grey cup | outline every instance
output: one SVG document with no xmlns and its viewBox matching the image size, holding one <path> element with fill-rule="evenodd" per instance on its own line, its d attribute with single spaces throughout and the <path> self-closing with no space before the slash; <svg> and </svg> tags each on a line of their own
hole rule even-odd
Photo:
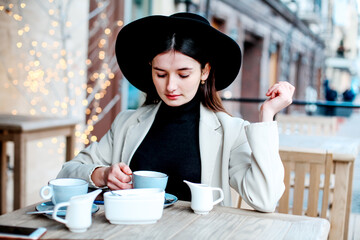
<svg viewBox="0 0 360 240">
<path fill-rule="evenodd" d="M 60 179 L 56 179 L 49 181 L 48 185 L 41 188 L 40 193 L 41 197 L 44 199 L 50 199 L 50 197 L 54 205 L 55 205 L 62 202 L 67 202 L 71 199 L 70 198 L 74 196 L 86 194 L 88 190 L 88 182 L 82 179 L 68 178 L 64 178 Z M 48 191 L 47 193 L 45 192 Z"/>
<path fill-rule="evenodd" d="M 169 177 L 165 174 L 160 172 L 152 171 L 134 171 L 132 179 L 134 189 L 135 188 L 159 188 L 163 190 L 165 190 L 167 184 L 168 178 Z"/>
</svg>

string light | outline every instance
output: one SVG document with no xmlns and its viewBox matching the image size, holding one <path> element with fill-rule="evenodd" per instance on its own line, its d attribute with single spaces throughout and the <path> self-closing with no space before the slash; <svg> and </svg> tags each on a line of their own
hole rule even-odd
<svg viewBox="0 0 360 240">
<path fill-rule="evenodd" d="M 119 30 L 112 27 L 118 28 L 123 26 L 123 20 L 116 21 L 116 24 L 104 29 L 98 38 L 96 47 L 98 48 L 97 57 L 90 59 L 86 59 L 85 63 L 88 68 L 94 64 L 101 67 L 88 75 L 92 85 L 82 84 L 78 86 L 78 76 L 85 78 L 86 72 L 82 69 L 77 69 L 79 63 L 75 57 L 82 57 L 82 51 L 70 52 L 65 47 L 64 41 L 69 40 L 69 32 L 64 33 L 60 31 L 64 25 L 69 30 L 74 24 L 68 19 L 63 19 L 69 15 L 61 13 L 66 7 L 59 7 L 59 4 L 69 4 L 66 2 L 56 2 L 53 0 L 49 0 L 40 4 L 49 5 L 40 9 L 45 10 L 49 17 L 50 27 L 47 31 L 48 35 L 47 40 L 37 41 L 31 40 L 29 33 L 32 28 L 23 14 L 23 9 L 27 8 L 29 4 L 21 1 L 16 4 L 10 3 L 0 5 L 0 11 L 5 13 L 10 16 L 12 20 L 16 22 L 18 27 L 16 31 L 17 40 L 13 42 L 23 58 L 15 68 L 11 67 L 8 68 L 9 81 L 2 86 L 7 89 L 13 86 L 19 89 L 27 95 L 28 102 L 31 107 L 28 113 L 31 115 L 46 114 L 57 115 L 67 115 L 75 111 L 70 111 L 79 101 L 85 110 L 85 114 L 89 117 L 83 132 L 79 129 L 75 132 L 75 136 L 80 137 L 82 143 L 87 144 L 90 142 L 97 141 L 97 137 L 92 135 L 94 124 L 100 121 L 105 109 L 99 106 L 100 100 L 106 96 L 106 90 L 111 84 L 111 80 L 115 79 L 114 64 L 109 66 L 111 56 L 108 56 L 106 50 L 112 33 Z M 103 26 L 109 26 L 108 19 L 108 14 L 105 13 L 108 0 L 101 0 L 96 4 L 100 10 L 95 20 L 94 26 L 100 29 Z M 65 85 L 71 91 L 65 96 L 61 96 L 56 89 L 60 83 Z M 50 56 L 56 63 L 56 64 L 46 68 L 47 62 L 42 57 Z M 19 114 L 19 109 L 12 109 L 11 114 L 15 115 Z M 85 92 L 92 96 L 83 99 Z M 27 53 L 23 53 L 26 48 Z M 52 139 L 53 144 L 56 140 Z M 26 74 L 25 77 L 20 74 Z M 50 99 L 56 99 L 54 102 Z"/>
</svg>

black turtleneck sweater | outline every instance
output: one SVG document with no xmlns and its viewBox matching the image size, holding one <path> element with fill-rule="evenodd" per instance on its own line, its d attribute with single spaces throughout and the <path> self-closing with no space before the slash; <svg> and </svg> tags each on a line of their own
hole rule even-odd
<svg viewBox="0 0 360 240">
<path fill-rule="evenodd" d="M 199 97 L 195 96 L 190 102 L 178 107 L 172 107 L 168 106 L 164 103 L 161 104 L 152 126 L 143 141 L 135 152 L 130 164 L 131 171 L 142 170 L 151 170 L 166 173 L 169 177 L 166 192 L 173 194 L 181 200 L 191 201 L 191 196 L 190 189 L 182 180 L 186 180 L 199 183 L 201 180 L 201 166 L 199 144 L 199 132 L 200 102 Z"/>
</svg>

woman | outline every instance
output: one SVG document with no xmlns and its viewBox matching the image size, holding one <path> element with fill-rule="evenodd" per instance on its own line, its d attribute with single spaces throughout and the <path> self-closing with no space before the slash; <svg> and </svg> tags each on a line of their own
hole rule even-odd
<svg viewBox="0 0 360 240">
<path fill-rule="evenodd" d="M 207 20 L 195 14 L 180 13 L 169 16 L 150 16 L 130 23 L 121 30 L 117 38 L 116 53 L 119 65 L 125 77 L 136 87 L 146 93 L 145 105 L 134 111 L 123 111 L 117 116 L 108 132 L 99 143 L 93 143 L 70 162 L 65 163 L 58 177 L 78 177 L 88 180 L 90 184 L 96 187 L 108 187 L 112 189 L 131 189 L 131 173 L 136 170 L 153 170 L 167 173 L 169 177 L 166 191 L 175 195 L 181 200 L 190 200 L 190 191 L 183 181 L 200 182 L 223 189 L 225 195 L 223 205 L 231 206 L 230 186 L 237 190 L 248 204 L 259 211 L 269 212 L 273 211 L 284 190 L 283 177 L 283 168 L 278 152 L 278 139 L 277 124 L 272 120 L 276 113 L 291 103 L 294 87 L 285 82 L 278 83 L 271 87 L 266 94 L 270 98 L 263 103 L 260 112 L 260 123 L 251 124 L 239 118 L 231 117 L 225 110 L 217 93 L 231 84 L 239 73 L 241 62 L 241 52 L 239 46 L 232 39 L 211 27 Z"/>
</svg>

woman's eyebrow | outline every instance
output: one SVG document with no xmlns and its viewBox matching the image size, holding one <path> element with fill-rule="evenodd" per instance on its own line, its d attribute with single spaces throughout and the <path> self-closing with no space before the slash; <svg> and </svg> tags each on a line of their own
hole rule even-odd
<svg viewBox="0 0 360 240">
<path fill-rule="evenodd" d="M 177 69 L 179 71 L 191 70 L 194 68 L 189 67 L 186 67 Z M 152 67 L 156 70 L 161 71 L 165 71 L 165 70 L 158 67 Z"/>
<path fill-rule="evenodd" d="M 152 67 L 156 70 L 161 71 L 166 71 L 162 69 L 157 67 Z"/>
<path fill-rule="evenodd" d="M 185 67 L 183 68 L 177 69 L 181 71 L 186 70 L 192 70 L 194 68 L 189 67 Z"/>
</svg>

